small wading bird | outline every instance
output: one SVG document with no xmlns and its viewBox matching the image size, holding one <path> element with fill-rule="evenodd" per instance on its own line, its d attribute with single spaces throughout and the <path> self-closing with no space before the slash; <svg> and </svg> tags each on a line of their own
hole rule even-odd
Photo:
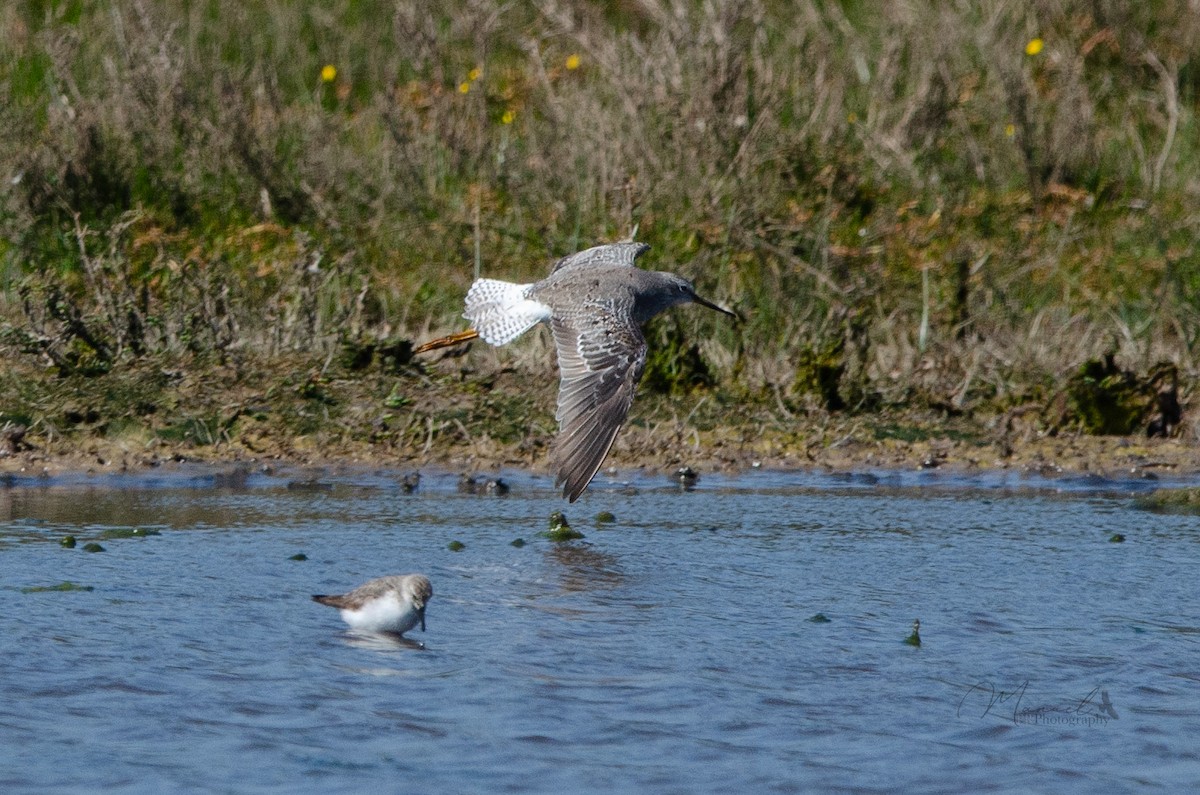
<svg viewBox="0 0 1200 795">
<path fill-rule="evenodd" d="M 419 623 L 421 630 L 425 631 L 425 609 L 433 594 L 430 579 L 420 574 L 386 576 L 371 580 L 346 594 L 338 595 L 313 595 L 312 600 L 339 609 L 342 617 L 351 628 L 365 632 L 378 633 L 393 633 L 401 636 Z"/>
<path fill-rule="evenodd" d="M 495 347 L 509 343 L 540 322 L 549 324 L 556 345 L 560 383 L 556 417 L 560 428 L 553 450 L 557 484 L 571 503 L 577 499 L 598 471 L 626 418 L 646 362 L 647 345 L 640 326 L 671 306 L 692 302 L 736 318 L 732 312 L 698 296 L 690 282 L 672 273 L 646 271 L 635 267 L 635 260 L 650 248 L 646 244 L 625 242 L 594 247 L 559 259 L 548 278 L 528 285 L 488 279 L 476 280 L 467 294 L 465 315 L 473 329 L 418 346 L 416 354 L 480 337 Z"/>
</svg>

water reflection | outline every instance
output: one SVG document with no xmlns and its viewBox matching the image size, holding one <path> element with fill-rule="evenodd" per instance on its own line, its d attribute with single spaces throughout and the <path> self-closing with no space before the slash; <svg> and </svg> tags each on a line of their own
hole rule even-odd
<svg viewBox="0 0 1200 795">
<path fill-rule="evenodd" d="M 380 652 L 391 652 L 408 650 L 417 651 L 427 650 L 424 642 L 392 633 L 374 633 L 346 631 L 340 635 L 346 645 L 355 648 Z"/>
<path fill-rule="evenodd" d="M 600 551 L 589 544 L 579 543 L 556 543 L 545 554 L 546 559 L 557 565 L 558 580 L 564 593 L 575 593 L 602 590 L 609 590 L 620 587 L 624 584 L 625 577 L 619 567 L 619 560 L 616 555 Z"/>
</svg>

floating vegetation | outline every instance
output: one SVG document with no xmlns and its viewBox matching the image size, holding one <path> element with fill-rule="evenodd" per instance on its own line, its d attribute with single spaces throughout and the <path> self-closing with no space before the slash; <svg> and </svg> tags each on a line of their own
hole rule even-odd
<svg viewBox="0 0 1200 795">
<path fill-rule="evenodd" d="M 71 535 L 67 535 L 60 540 L 60 546 L 68 549 L 72 549 L 76 547 L 77 543 L 75 536 Z"/>
<path fill-rule="evenodd" d="M 584 534 L 572 528 L 571 527 L 565 515 L 560 511 L 554 511 L 549 518 L 549 529 L 539 535 L 555 542 L 562 542 L 572 540 L 576 540 L 584 538 Z"/>
<path fill-rule="evenodd" d="M 546 531 L 543 536 L 554 542 L 561 542 L 581 539 L 585 537 L 583 533 L 568 526 Z"/>
<path fill-rule="evenodd" d="M 139 537 L 156 536 L 161 534 L 159 530 L 143 528 L 109 528 L 100 533 L 98 537 L 102 540 L 119 539 Z"/>
<path fill-rule="evenodd" d="M 1135 507 L 1156 512 L 1180 514 L 1200 514 L 1200 488 L 1157 489 L 1149 494 L 1136 498 L 1134 502 Z"/>
<path fill-rule="evenodd" d="M 920 624 L 919 619 L 914 619 L 911 634 L 903 642 L 912 646 L 921 646 L 921 639 L 919 634 Z"/>
<path fill-rule="evenodd" d="M 1124 535 L 1119 533 L 1114 533 L 1109 539 L 1109 543 L 1124 543 L 1126 539 Z"/>
<path fill-rule="evenodd" d="M 612 523 L 616 521 L 616 517 L 610 511 L 601 511 L 595 516 L 595 521 L 600 524 Z"/>
<path fill-rule="evenodd" d="M 94 590 L 93 586 L 85 586 L 69 581 L 64 581 L 60 583 L 52 586 L 34 586 L 22 588 L 21 592 L 26 594 L 33 593 L 58 592 L 67 592 L 80 591 L 89 592 Z"/>
<path fill-rule="evenodd" d="M 307 561 L 308 559 L 307 555 L 301 552 L 302 553 L 297 553 L 289 557 L 288 559 L 294 561 Z"/>
<path fill-rule="evenodd" d="M 832 620 L 826 616 L 822 613 L 817 613 L 810 617 L 807 621 L 814 623 L 831 623 Z"/>
<path fill-rule="evenodd" d="M 457 540 L 451 540 L 447 546 L 448 550 L 453 552 L 457 552 L 462 550 L 466 548 L 465 544 Z"/>
<path fill-rule="evenodd" d="M 82 547 L 83 551 L 91 553 L 105 552 L 106 551 L 104 547 L 98 543 L 93 542 L 89 542 Z"/>
</svg>

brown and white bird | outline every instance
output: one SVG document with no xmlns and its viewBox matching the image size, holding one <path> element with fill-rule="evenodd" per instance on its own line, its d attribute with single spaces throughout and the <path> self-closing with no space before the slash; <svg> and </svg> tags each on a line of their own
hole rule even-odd
<svg viewBox="0 0 1200 795">
<path fill-rule="evenodd" d="M 675 304 L 696 303 L 736 318 L 736 314 L 698 296 L 690 282 L 672 273 L 647 271 L 635 267 L 635 260 L 650 249 L 643 243 L 624 242 L 597 246 L 559 259 L 546 279 L 527 285 L 488 279 L 475 280 L 467 295 L 464 317 L 472 323 L 472 330 L 430 342 L 416 349 L 418 353 L 479 337 L 496 347 L 512 341 L 540 322 L 550 325 L 556 347 L 560 378 L 556 418 L 560 429 L 552 450 L 556 471 L 556 484 L 573 503 L 586 488 L 602 464 L 628 414 L 646 363 L 647 345 L 641 326 Z"/>
<path fill-rule="evenodd" d="M 313 595 L 312 600 L 339 609 L 342 617 L 351 628 L 365 632 L 402 634 L 418 624 L 425 632 L 425 609 L 433 594 L 429 578 L 420 574 L 381 576 L 343 595 Z"/>
</svg>

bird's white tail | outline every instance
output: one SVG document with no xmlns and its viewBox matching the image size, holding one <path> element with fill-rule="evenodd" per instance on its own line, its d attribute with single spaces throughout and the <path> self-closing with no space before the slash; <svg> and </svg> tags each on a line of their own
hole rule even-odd
<svg viewBox="0 0 1200 795">
<path fill-rule="evenodd" d="M 550 308 L 541 303 L 527 298 L 525 293 L 528 286 L 490 279 L 478 279 L 473 283 L 466 297 L 464 316 L 484 340 L 495 346 L 503 345 L 515 339 L 539 322 L 548 321 L 551 314 Z"/>
</svg>

